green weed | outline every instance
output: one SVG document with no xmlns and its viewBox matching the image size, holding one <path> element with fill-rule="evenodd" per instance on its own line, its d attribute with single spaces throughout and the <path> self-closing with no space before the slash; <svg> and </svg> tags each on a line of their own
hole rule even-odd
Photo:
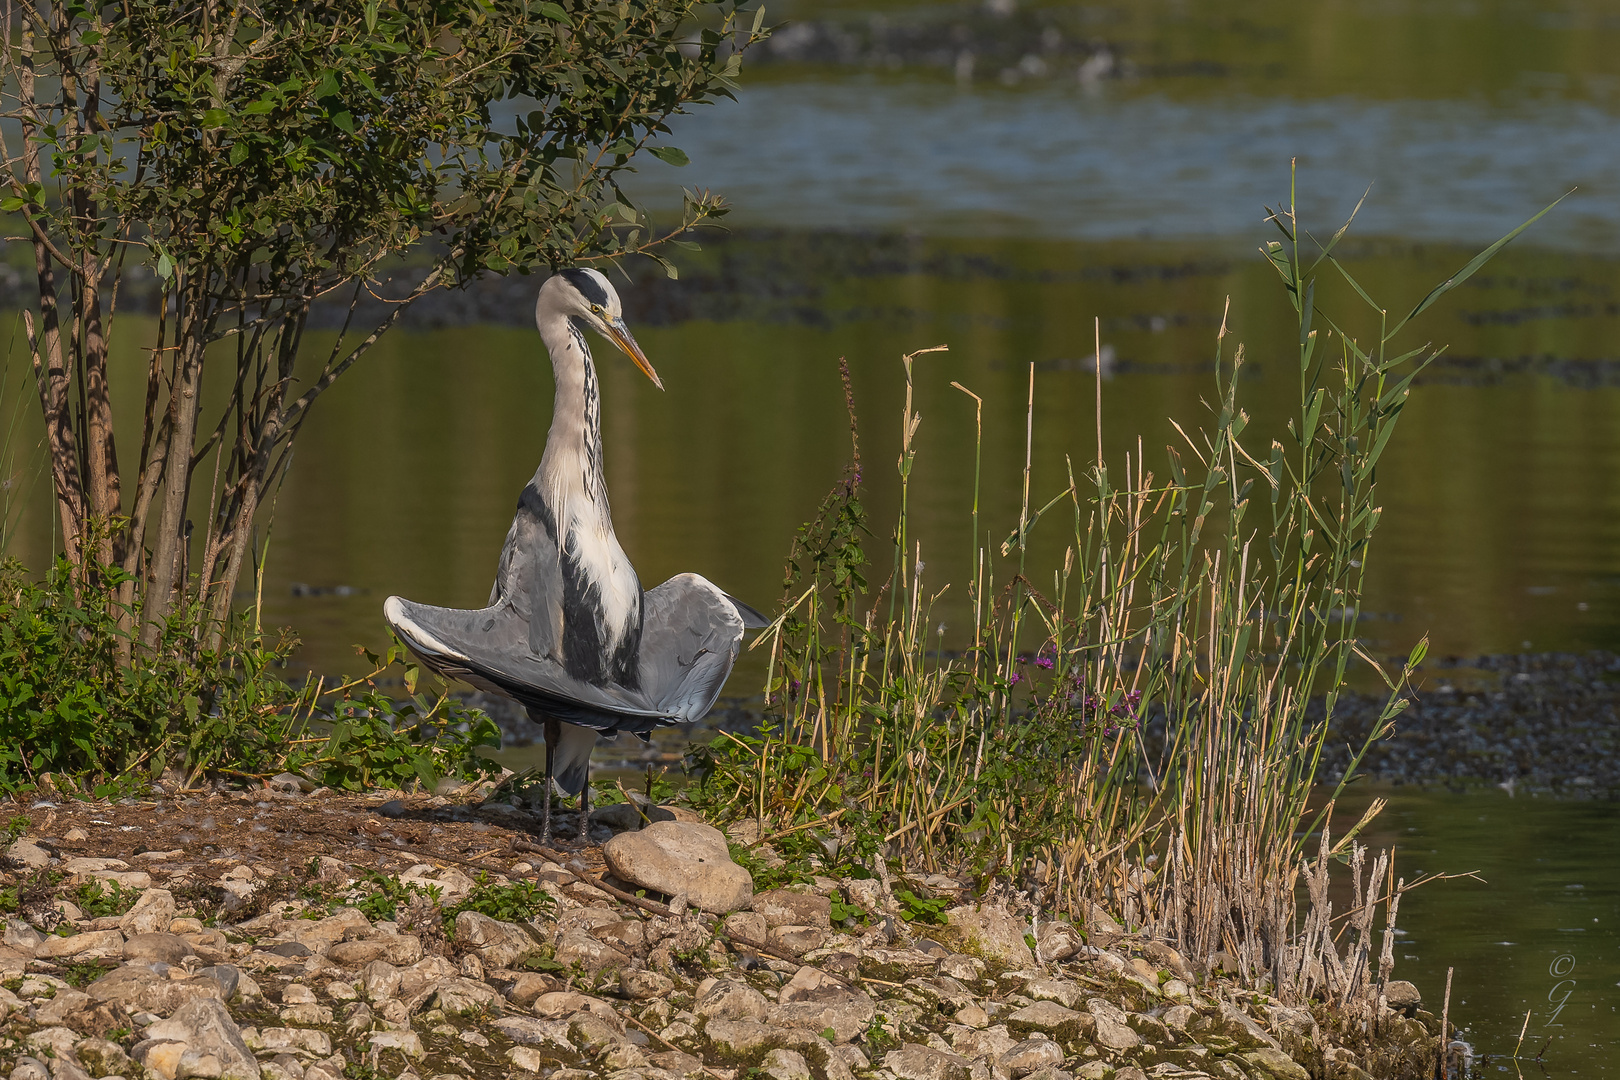
<svg viewBox="0 0 1620 1080">
<path fill-rule="evenodd" d="M 463 911 L 473 911 L 503 921 L 521 923 L 555 912 L 555 899 L 536 883 L 519 881 L 504 885 L 494 884 L 485 872 L 480 872 L 473 891 L 460 903 L 444 909 L 443 916 L 447 933 L 453 933 L 455 917 Z"/>
<path fill-rule="evenodd" d="M 927 898 L 919 896 L 908 889 L 898 888 L 892 892 L 899 905 L 902 918 L 908 922 L 915 922 L 930 925 L 944 925 L 946 921 L 944 913 L 950 906 L 950 901 L 945 898 Z"/>
<path fill-rule="evenodd" d="M 100 918 L 125 914 L 140 898 L 141 890 L 126 887 L 114 880 L 91 879 L 80 884 L 72 895 L 73 901 L 88 918 Z"/>
</svg>

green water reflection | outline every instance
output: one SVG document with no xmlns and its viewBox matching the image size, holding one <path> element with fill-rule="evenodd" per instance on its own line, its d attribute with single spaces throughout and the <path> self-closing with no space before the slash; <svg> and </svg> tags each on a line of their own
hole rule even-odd
<svg viewBox="0 0 1620 1080">
<path fill-rule="evenodd" d="M 1374 849 L 1395 848 L 1397 874 L 1411 880 L 1423 873 L 1477 871 L 1482 880 L 1437 881 L 1404 896 L 1399 910 L 1396 976 L 1416 983 L 1429 1009 L 1438 1015 L 1448 967 L 1455 969 L 1451 1016 L 1478 1053 L 1492 1058 L 1483 1063 L 1485 1075 L 1516 1071 L 1511 1059 L 1521 1031 L 1526 1031 L 1517 1067 L 1524 1076 L 1609 1075 L 1620 1051 L 1620 810 L 1612 803 L 1550 800 L 1488 788 L 1459 791 L 1398 789 L 1376 791 L 1391 802 L 1368 836 Z"/>
</svg>

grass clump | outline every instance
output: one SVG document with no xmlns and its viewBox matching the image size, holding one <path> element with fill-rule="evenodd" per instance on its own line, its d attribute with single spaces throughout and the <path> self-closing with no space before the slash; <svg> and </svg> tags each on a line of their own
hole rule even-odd
<svg viewBox="0 0 1620 1080">
<path fill-rule="evenodd" d="M 86 917 L 97 918 L 123 915 L 131 909 L 141 896 L 141 890 L 126 887 L 114 880 L 91 879 L 80 884 L 72 895 L 72 899 Z"/>
<path fill-rule="evenodd" d="M 696 801 L 715 819 L 756 818 L 766 834 L 796 829 L 830 838 L 824 866 L 842 849 L 878 852 L 902 871 L 949 870 L 965 881 L 1011 880 L 1043 911 L 1085 925 L 1092 903 L 1171 938 L 1196 962 L 1223 947 L 1236 953 L 1247 978 L 1320 991 L 1292 936 L 1295 883 L 1319 837 L 1320 859 L 1343 854 L 1348 838 L 1326 845 L 1327 810 L 1311 804 L 1320 753 L 1351 663 L 1360 661 L 1385 682 L 1387 697 L 1379 722 L 1321 807 L 1349 782 L 1367 746 L 1390 731 L 1425 645 L 1386 671 L 1355 636 L 1372 541 L 1379 520 L 1377 469 L 1419 374 L 1439 350 L 1394 348 L 1398 333 L 1517 233 L 1492 246 L 1394 322 L 1332 254 L 1345 229 L 1314 249 L 1288 206 L 1270 215 L 1283 238 L 1263 248 L 1297 314 L 1296 399 L 1287 416 L 1251 416 L 1242 392 L 1246 359 L 1224 320 L 1215 341 L 1208 415 L 1203 425 L 1181 424 L 1151 472 L 1143 441 L 1117 461 L 1102 453 L 1102 381 L 1097 377 L 1097 447 L 1044 502 L 1031 491 L 1027 449 L 1019 518 L 994 534 L 979 518 L 979 466 L 964 520 L 972 528 L 971 631 L 960 650 L 947 650 L 931 607 L 941 588 L 924 580 L 924 550 L 908 532 L 906 508 L 919 418 L 912 403 L 918 353 L 903 358 L 906 393 L 899 452 L 900 512 L 893 526 L 886 582 L 871 594 L 858 444 L 849 472 L 798 536 L 787 566 L 783 612 L 753 646 L 768 650 L 767 725 L 759 737 L 723 735 L 692 757 Z M 1032 566 L 1029 541 L 1034 529 L 1066 531 L 1058 564 Z M 910 893 L 909 911 L 934 916 L 938 909 Z"/>
</svg>

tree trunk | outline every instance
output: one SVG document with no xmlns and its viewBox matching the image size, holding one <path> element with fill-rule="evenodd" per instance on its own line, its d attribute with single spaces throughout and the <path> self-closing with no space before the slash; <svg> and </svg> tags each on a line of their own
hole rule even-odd
<svg viewBox="0 0 1620 1080">
<path fill-rule="evenodd" d="M 186 515 L 203 364 L 205 332 L 201 315 L 205 299 L 203 286 L 187 281 L 180 290 L 177 335 L 179 353 L 167 419 L 168 441 L 164 473 L 163 501 L 152 552 L 150 581 L 147 586 L 140 637 L 144 647 L 153 647 L 172 608 L 183 547 L 187 540 Z"/>
</svg>

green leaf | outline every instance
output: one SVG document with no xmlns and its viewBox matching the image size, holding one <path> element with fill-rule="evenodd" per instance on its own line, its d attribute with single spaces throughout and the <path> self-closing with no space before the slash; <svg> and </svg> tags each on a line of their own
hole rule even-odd
<svg viewBox="0 0 1620 1080">
<path fill-rule="evenodd" d="M 240 165 L 249 156 L 249 147 L 247 143 L 242 141 L 237 141 L 232 145 L 229 156 L 229 163 L 233 166 Z"/>
<path fill-rule="evenodd" d="M 690 160 L 687 154 L 678 148 L 670 146 L 650 147 L 652 155 L 662 161 L 673 166 L 680 167 L 686 166 Z"/>
<path fill-rule="evenodd" d="M 356 128 L 352 114 L 346 110 L 333 114 L 331 118 L 334 125 L 350 135 L 355 134 Z"/>
<path fill-rule="evenodd" d="M 1505 246 L 1573 193 L 1572 189 L 1512 231 L 1489 246 L 1477 255 L 1455 275 L 1438 285 L 1415 306 L 1413 310 L 1390 331 L 1386 339 L 1391 338 L 1410 320 L 1423 312 L 1447 292 L 1466 281 L 1470 277 Z"/>
<path fill-rule="evenodd" d="M 209 129 L 216 129 L 224 126 L 229 121 L 229 115 L 224 109 L 210 108 L 203 114 L 202 127 Z"/>
<path fill-rule="evenodd" d="M 542 2 L 537 6 L 538 13 L 550 20 L 567 24 L 571 22 L 569 15 L 560 5 L 550 2 Z"/>
<path fill-rule="evenodd" d="M 160 255 L 157 262 L 155 270 L 159 278 L 167 281 L 172 277 L 174 268 L 173 260 L 166 253 Z"/>
</svg>

